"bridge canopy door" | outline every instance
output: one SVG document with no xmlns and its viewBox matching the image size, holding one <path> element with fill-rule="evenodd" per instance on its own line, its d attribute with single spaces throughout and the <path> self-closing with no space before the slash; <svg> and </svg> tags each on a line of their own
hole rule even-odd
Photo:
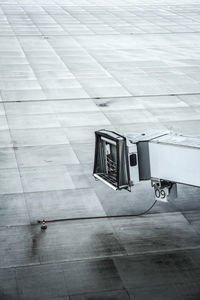
<svg viewBox="0 0 200 300">
<path fill-rule="evenodd" d="M 95 148 L 94 166 L 93 173 L 94 177 L 102 181 L 112 188 L 116 190 L 121 189 L 128 189 L 130 185 L 130 179 L 128 159 L 128 152 L 126 142 L 126 138 L 114 132 L 105 130 L 100 130 L 95 132 L 96 141 Z"/>
</svg>

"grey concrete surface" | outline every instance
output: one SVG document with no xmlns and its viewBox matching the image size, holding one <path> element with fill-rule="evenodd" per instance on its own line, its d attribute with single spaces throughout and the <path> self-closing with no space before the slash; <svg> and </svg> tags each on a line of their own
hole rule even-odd
<svg viewBox="0 0 200 300">
<path fill-rule="evenodd" d="M 148 214 L 138 217 L 69 221 L 49 223 L 46 231 L 41 231 L 38 220 L 45 219 L 49 220 L 67 218 L 138 214 L 150 207 L 154 201 L 153 191 L 148 181 L 137 185 L 131 194 L 125 191 L 115 192 L 92 178 L 94 146 L 94 131 L 103 128 L 124 132 L 143 131 L 150 129 L 169 129 L 183 134 L 200 136 L 200 3 L 196 0 L 69 0 L 0 0 L 0 300 L 38 300 L 195 300 L 200 300 L 200 203 L 199 188 L 178 185 L 178 198 L 165 203 L 157 203 Z"/>
</svg>

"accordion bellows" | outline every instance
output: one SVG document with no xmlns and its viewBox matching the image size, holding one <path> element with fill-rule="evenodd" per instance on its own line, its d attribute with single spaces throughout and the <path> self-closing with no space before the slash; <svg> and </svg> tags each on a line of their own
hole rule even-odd
<svg viewBox="0 0 200 300">
<path fill-rule="evenodd" d="M 95 146 L 94 168 L 93 173 L 95 177 L 103 181 L 108 184 L 115 189 L 128 189 L 130 185 L 130 179 L 127 150 L 126 138 L 114 132 L 105 130 L 100 130 L 95 132 L 96 141 Z"/>
</svg>

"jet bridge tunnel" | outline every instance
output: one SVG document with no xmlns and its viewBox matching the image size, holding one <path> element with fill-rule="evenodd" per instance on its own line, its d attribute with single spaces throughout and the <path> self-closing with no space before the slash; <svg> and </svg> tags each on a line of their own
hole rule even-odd
<svg viewBox="0 0 200 300">
<path fill-rule="evenodd" d="M 144 180 L 151 180 L 151 183 L 155 190 L 155 197 L 157 200 L 166 201 L 168 196 L 176 197 L 177 193 L 177 183 L 196 186 L 200 187 L 200 138 L 179 135 L 174 133 L 153 131 L 145 133 L 139 133 L 128 134 L 123 136 L 117 133 L 105 130 L 100 130 L 95 132 L 96 140 L 94 164 L 93 174 L 95 178 L 103 182 L 115 190 L 125 189 L 130 191 L 134 185 Z"/>
</svg>

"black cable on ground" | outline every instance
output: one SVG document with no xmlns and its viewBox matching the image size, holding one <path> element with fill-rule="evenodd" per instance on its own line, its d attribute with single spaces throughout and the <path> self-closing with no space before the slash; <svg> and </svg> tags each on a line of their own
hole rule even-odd
<svg viewBox="0 0 200 300">
<path fill-rule="evenodd" d="M 44 221 L 47 223 L 61 222 L 64 221 L 72 221 L 89 220 L 102 219 L 117 218 L 134 217 L 145 215 L 147 213 L 153 208 L 157 201 L 156 199 L 153 204 L 145 211 L 138 214 L 122 215 L 117 215 L 103 216 L 85 217 L 79 217 L 71 218 L 61 219 L 45 220 L 38 220 L 38 223 L 42 223 Z"/>
</svg>

